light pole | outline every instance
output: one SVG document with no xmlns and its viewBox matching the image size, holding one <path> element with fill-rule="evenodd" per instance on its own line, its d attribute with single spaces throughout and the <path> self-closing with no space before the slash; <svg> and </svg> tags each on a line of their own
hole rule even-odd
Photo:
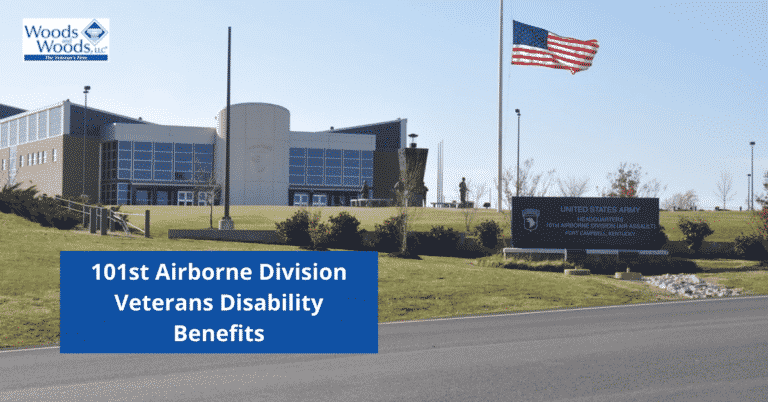
<svg viewBox="0 0 768 402">
<path fill-rule="evenodd" d="M 87 196 L 85 192 L 85 160 L 86 158 L 85 143 L 87 131 L 87 95 L 92 87 L 88 86 L 84 86 L 85 106 L 85 110 L 83 124 L 83 155 L 82 153 L 83 161 L 83 167 L 82 190 L 82 195 L 85 199 Z"/>
<path fill-rule="evenodd" d="M 228 29 L 228 58 L 227 81 L 227 96 L 226 119 L 226 132 L 225 171 L 225 183 L 224 216 L 219 223 L 219 230 L 234 230 L 234 224 L 229 214 L 230 198 L 230 144 L 231 140 L 230 125 L 230 89 L 231 67 L 231 26 Z"/>
<path fill-rule="evenodd" d="M 516 177 L 517 195 L 515 196 L 519 197 L 520 183 L 520 177 L 519 179 L 520 171 L 519 162 L 520 140 L 520 118 L 521 114 L 519 109 L 515 109 L 516 114 L 517 112 L 518 120 L 518 137 L 517 158 L 517 172 Z"/>
<path fill-rule="evenodd" d="M 754 192 L 754 148 L 755 142 L 751 140 L 750 144 L 752 148 L 751 174 L 750 185 L 750 210 L 754 210 L 753 204 Z"/>
<path fill-rule="evenodd" d="M 748 174 L 748 192 L 747 207 L 748 211 L 750 208 L 751 190 L 751 174 Z"/>
<path fill-rule="evenodd" d="M 502 63 L 503 57 L 503 0 L 500 0 L 500 28 L 499 35 L 500 33 L 499 50 L 499 108 L 498 131 L 498 204 L 497 209 L 498 213 L 502 213 L 503 210 L 502 205 L 502 87 L 503 67 Z"/>
</svg>

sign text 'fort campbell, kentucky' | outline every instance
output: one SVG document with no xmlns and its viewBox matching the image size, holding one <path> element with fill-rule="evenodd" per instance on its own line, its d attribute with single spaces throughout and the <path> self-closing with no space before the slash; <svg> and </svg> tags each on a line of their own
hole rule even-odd
<svg viewBox="0 0 768 402">
<path fill-rule="evenodd" d="M 512 197 L 512 245 L 517 248 L 599 249 L 651 250 L 660 248 L 654 241 L 659 229 L 659 198 L 592 198 L 570 197 Z"/>
</svg>

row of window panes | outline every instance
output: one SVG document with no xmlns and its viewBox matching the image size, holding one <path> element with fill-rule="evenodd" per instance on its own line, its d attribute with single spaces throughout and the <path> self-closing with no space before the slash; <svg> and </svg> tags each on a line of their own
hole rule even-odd
<svg viewBox="0 0 768 402">
<path fill-rule="evenodd" d="M 48 163 L 48 155 L 47 151 L 42 151 L 38 152 L 19 156 L 19 167 L 25 167 L 25 159 L 27 166 L 32 166 L 40 164 Z M 53 162 L 57 162 L 57 149 L 52 149 Z M 2 170 L 8 169 L 8 164 L 6 159 L 2 159 Z"/>
<path fill-rule="evenodd" d="M 142 151 L 168 153 L 192 153 L 193 151 L 197 154 L 213 154 L 213 145 L 209 144 L 168 143 L 119 141 L 118 149 L 122 151 Z"/>
<path fill-rule="evenodd" d="M 317 166 L 322 167 L 325 161 L 325 166 L 334 167 L 341 167 L 342 163 L 342 159 L 336 159 L 330 158 L 326 159 L 318 158 L 311 158 L 291 157 L 289 161 L 289 166 Z M 359 168 L 357 167 L 369 168 L 373 167 L 373 160 L 345 159 L 343 159 L 343 163 L 344 167 L 348 167 Z"/>
<path fill-rule="evenodd" d="M 0 148 L 21 145 L 39 140 L 61 135 L 62 131 L 62 119 L 61 108 L 55 108 L 23 117 L 0 124 Z"/>
<path fill-rule="evenodd" d="M 372 183 L 372 178 L 367 178 L 353 177 L 344 177 L 344 178 L 337 176 L 326 176 L 325 179 L 321 176 L 316 176 L 308 175 L 305 181 L 305 176 L 289 176 L 289 183 L 299 185 L 319 185 L 342 186 L 360 186 L 363 180 L 368 182 L 370 186 Z"/>
<path fill-rule="evenodd" d="M 361 176 L 368 177 L 373 177 L 373 169 L 344 168 L 322 167 L 313 167 L 293 166 L 289 166 L 289 175 L 297 175 L 301 176 L 305 175 L 317 175 L 322 176 L 324 172 L 326 176 L 341 176 L 343 171 L 344 176 L 357 177 Z"/>
<path fill-rule="evenodd" d="M 295 148 L 290 148 L 289 153 L 289 157 L 330 158 L 342 158 L 342 154 L 345 159 L 373 159 L 373 151 L 344 150 L 334 149 Z"/>
</svg>

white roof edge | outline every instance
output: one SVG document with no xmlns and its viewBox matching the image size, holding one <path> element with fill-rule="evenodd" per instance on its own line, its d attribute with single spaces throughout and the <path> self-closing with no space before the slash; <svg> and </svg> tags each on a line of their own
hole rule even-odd
<svg viewBox="0 0 768 402">
<path fill-rule="evenodd" d="M 0 118 L 0 122 L 4 122 L 13 120 L 19 118 L 34 114 L 43 111 L 62 106 L 66 101 L 60 101 L 60 102 L 44 107 L 39 108 L 30 110 L 14 115 L 1 119 Z"/>
</svg>

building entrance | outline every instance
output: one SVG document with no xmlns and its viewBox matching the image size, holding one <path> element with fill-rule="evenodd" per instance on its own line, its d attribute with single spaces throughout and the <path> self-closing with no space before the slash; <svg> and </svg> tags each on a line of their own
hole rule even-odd
<svg viewBox="0 0 768 402">
<path fill-rule="evenodd" d="M 178 191 L 177 198 L 177 205 L 182 206 L 192 206 L 194 201 L 193 192 L 191 191 Z"/>
</svg>

